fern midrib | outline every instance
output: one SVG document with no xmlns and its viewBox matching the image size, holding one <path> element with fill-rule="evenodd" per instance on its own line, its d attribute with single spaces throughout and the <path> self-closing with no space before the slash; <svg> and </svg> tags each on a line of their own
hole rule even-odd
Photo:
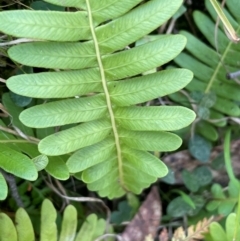
<svg viewBox="0 0 240 241">
<path fill-rule="evenodd" d="M 117 152 L 118 166 L 119 178 L 119 182 L 123 189 L 127 188 L 124 188 L 123 177 L 123 168 L 122 153 L 120 144 L 119 135 L 117 129 L 116 123 L 113 110 L 112 107 L 110 96 L 107 86 L 107 84 L 102 61 L 99 47 L 94 27 L 93 23 L 93 19 L 89 0 L 86 0 L 87 9 L 89 21 L 90 28 L 95 48 L 98 63 L 101 77 L 102 84 L 106 99 L 107 106 L 110 117 L 116 147 Z"/>
<path fill-rule="evenodd" d="M 205 94 L 207 94 L 210 90 L 213 84 L 216 79 L 216 76 L 219 71 L 220 67 L 221 67 L 224 60 L 229 51 L 229 50 L 231 47 L 233 43 L 232 41 L 229 41 L 229 43 L 226 48 L 223 55 L 221 57 L 216 69 L 215 69 L 214 73 L 211 78 L 205 90 Z M 240 28 L 240 26 L 239 26 L 236 32 L 239 32 Z"/>
</svg>

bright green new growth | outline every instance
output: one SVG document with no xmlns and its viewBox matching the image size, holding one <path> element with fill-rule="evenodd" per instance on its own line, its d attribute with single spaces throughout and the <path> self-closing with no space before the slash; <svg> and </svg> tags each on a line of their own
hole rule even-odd
<svg viewBox="0 0 240 241">
<path fill-rule="evenodd" d="M 217 222 L 215 222 L 211 223 L 209 231 L 209 232 L 208 236 L 207 234 L 205 240 L 208 241 L 231 241 L 236 240 L 236 241 L 240 239 L 240 235 L 239 231 L 236 235 L 235 230 L 236 225 L 237 225 L 239 229 L 239 223 L 235 224 L 236 218 L 236 214 L 234 213 L 230 213 L 227 218 L 225 224 L 225 229 Z"/>
<path fill-rule="evenodd" d="M 43 241 L 81 241 L 92 241 L 104 234 L 106 227 L 106 222 L 102 219 L 98 219 L 96 215 L 92 214 L 88 216 L 82 225 L 79 231 L 77 231 L 77 227 L 78 219 L 76 207 L 69 205 L 65 208 L 61 225 L 61 230 L 58 231 L 56 223 L 57 213 L 51 201 L 45 199 L 42 204 L 41 210 L 40 235 L 40 240 Z M 0 213 L 0 240 L 3 241 L 35 241 L 35 236 L 33 226 L 30 218 L 27 213 L 23 208 L 19 208 L 16 213 L 15 220 L 15 225 L 9 216 L 3 213 Z M 108 224 L 110 231 L 113 229 Z"/>
<path fill-rule="evenodd" d="M 148 151 L 171 151 L 177 149 L 181 144 L 181 140 L 177 135 L 166 132 L 177 130 L 187 126 L 194 120 L 195 116 L 194 112 L 183 107 L 172 106 L 150 107 L 133 106 L 180 90 L 192 80 L 192 73 L 185 69 L 173 69 L 143 76 L 135 76 L 166 63 L 176 57 L 182 50 L 186 43 L 186 38 L 180 35 L 168 35 L 146 44 L 129 49 L 126 47 L 158 27 L 172 16 L 182 4 L 182 0 L 152 0 L 139 6 L 140 0 L 120 0 L 116 1 L 108 0 L 103 1 L 95 0 L 70 0 L 60 1 L 52 0 L 47 2 L 78 8 L 76 12 L 25 11 L 7 11 L 0 13 L 0 31 L 19 37 L 25 37 L 37 39 L 42 41 L 17 45 L 9 49 L 9 56 L 14 60 L 25 65 L 38 67 L 58 69 L 60 71 L 21 75 L 12 77 L 7 81 L 7 85 L 11 91 L 21 95 L 38 98 L 67 98 L 32 107 L 22 112 L 20 119 L 25 125 L 35 128 L 43 128 L 70 124 L 74 126 L 44 138 L 39 145 L 40 152 L 46 155 L 56 156 L 74 152 L 66 163 L 70 173 L 79 175 L 81 171 L 81 179 L 88 184 L 88 188 L 98 192 L 100 196 L 111 198 L 120 197 L 127 191 L 139 193 L 153 182 L 167 174 L 167 166 Z M 51 165 L 51 157 L 47 168 Z"/>
</svg>

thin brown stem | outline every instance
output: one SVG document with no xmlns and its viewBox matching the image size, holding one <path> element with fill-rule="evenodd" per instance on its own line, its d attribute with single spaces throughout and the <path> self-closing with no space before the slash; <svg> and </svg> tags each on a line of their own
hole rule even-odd
<svg viewBox="0 0 240 241">
<path fill-rule="evenodd" d="M 6 127 L 0 125 L 0 130 L 1 130 L 8 133 L 13 134 L 13 135 L 23 137 L 20 133 L 16 131 Z M 25 135 L 26 137 L 26 139 L 27 141 L 32 143 L 37 144 L 41 141 L 40 140 L 34 137 Z"/>
</svg>

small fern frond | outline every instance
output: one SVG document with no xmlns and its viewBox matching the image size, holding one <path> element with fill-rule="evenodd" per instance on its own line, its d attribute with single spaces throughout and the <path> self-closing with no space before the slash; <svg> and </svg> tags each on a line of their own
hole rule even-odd
<svg viewBox="0 0 240 241">
<path fill-rule="evenodd" d="M 65 209 L 63 214 L 63 218 L 61 226 L 61 229 L 58 233 L 56 222 L 57 214 L 56 210 L 50 200 L 45 199 L 42 204 L 41 210 L 40 233 L 40 240 L 59 241 L 93 241 L 97 238 L 104 234 L 106 227 L 106 222 L 102 219 L 98 219 L 96 215 L 92 214 L 88 216 L 78 232 L 77 231 L 77 225 L 78 221 L 77 216 L 77 211 L 75 207 L 69 204 Z M 6 214 L 0 212 L 0 240 L 4 241 L 6 240 L 17 241 L 35 241 L 35 236 L 34 229 L 30 218 L 27 213 L 23 208 L 19 208 L 16 213 L 15 218 L 15 225 L 13 222 Z M 107 229 L 112 229 L 110 225 Z"/>
<path fill-rule="evenodd" d="M 198 104 L 196 112 L 201 120 L 197 125 L 197 129 L 203 136 L 212 141 L 217 140 L 218 136 L 216 129 L 216 127 L 226 126 L 226 120 L 224 120 L 224 115 L 227 115 L 231 117 L 236 117 L 240 115 L 240 109 L 238 103 L 240 99 L 239 94 L 239 81 L 229 80 L 226 78 L 228 73 L 239 71 L 239 66 L 238 62 L 240 51 L 240 45 L 229 41 L 225 33 L 223 28 L 218 28 L 216 32 L 216 27 L 217 15 L 210 2 L 207 0 L 205 2 L 206 7 L 212 18 L 199 11 L 195 11 L 193 15 L 195 23 L 212 47 L 209 46 L 191 34 L 185 31 L 180 32 L 188 39 L 186 47 L 188 52 L 181 53 L 175 60 L 175 61 L 179 66 L 190 69 L 194 74 L 194 78 L 186 87 L 190 97 L 192 97 L 192 101 Z M 240 34 L 239 15 L 236 11 L 237 5 L 240 4 L 233 0 L 228 0 L 226 4 L 228 11 L 224 9 L 231 23 L 235 27 L 237 33 Z M 211 96 L 211 93 L 216 95 L 216 100 L 209 105 L 201 100 L 197 100 L 193 97 L 195 92 L 200 92 L 207 98 Z M 170 95 L 171 98 L 177 102 L 182 99 L 181 103 L 186 106 L 186 103 L 189 103 L 189 99 L 179 93 L 178 95 Z"/>
<path fill-rule="evenodd" d="M 46 99 L 64 98 L 28 108 L 21 113 L 20 119 L 25 125 L 35 128 L 46 128 L 71 124 L 71 127 L 45 137 L 39 144 L 39 151 L 45 155 L 56 156 L 74 152 L 66 163 L 70 174 L 81 175 L 81 179 L 88 184 L 89 189 L 98 191 L 99 195 L 111 198 L 120 197 L 127 191 L 139 193 L 153 182 L 167 174 L 167 166 L 148 151 L 171 151 L 177 149 L 181 144 L 180 137 L 167 132 L 180 129 L 189 125 L 195 118 L 194 112 L 186 108 L 174 106 L 148 107 L 135 106 L 158 97 L 178 91 L 192 80 L 192 72 L 184 69 L 172 69 L 148 75 L 138 76 L 143 73 L 166 63 L 176 57 L 186 45 L 186 38 L 181 35 L 163 35 L 154 41 L 130 49 L 126 47 L 155 29 L 170 18 L 182 4 L 182 0 L 153 0 L 140 4 L 140 0 L 101 1 L 95 0 L 69 0 L 63 1 L 47 0 L 52 3 L 76 8 L 77 12 L 27 11 L 6 11 L 0 14 L 0 31 L 19 37 L 26 37 L 40 40 L 11 47 L 8 51 L 10 58 L 22 64 L 35 67 L 59 69 L 55 72 L 46 72 L 14 76 L 8 79 L 7 85 L 10 90 L 20 95 Z M 54 168 L 51 158 L 46 170 L 51 166 Z"/>
<path fill-rule="evenodd" d="M 210 226 L 208 235 L 206 235 L 206 241 L 226 241 L 240 240 L 240 232 L 235 232 L 240 229 L 239 224 L 237 221 L 236 213 L 231 213 L 227 216 L 225 224 L 225 229 L 217 222 L 212 222 Z"/>
</svg>

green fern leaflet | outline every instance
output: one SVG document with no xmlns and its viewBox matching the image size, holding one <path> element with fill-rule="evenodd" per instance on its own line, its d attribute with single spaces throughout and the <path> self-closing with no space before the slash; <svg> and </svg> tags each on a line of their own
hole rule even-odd
<svg viewBox="0 0 240 241">
<path fill-rule="evenodd" d="M 122 196 L 127 192 L 139 193 L 159 178 L 165 176 L 168 170 L 164 163 L 148 151 L 173 151 L 181 145 L 181 140 L 177 135 L 167 132 L 180 129 L 189 125 L 195 118 L 194 112 L 184 107 L 170 106 L 144 106 L 144 102 L 178 91 L 188 84 L 192 78 L 192 72 L 185 69 L 173 69 L 142 76 L 144 72 L 162 65 L 175 58 L 184 49 L 186 42 L 186 37 L 179 35 L 163 35 L 156 40 L 140 46 L 131 48 L 127 47 L 158 27 L 172 16 L 182 4 L 182 0 L 152 0 L 140 5 L 141 0 L 66 0 L 62 1 L 54 0 L 47 0 L 51 3 L 76 8 L 76 12 L 32 11 L 28 10 L 16 11 L 7 11 L 0 13 L 0 30 L 11 35 L 40 40 L 11 47 L 8 52 L 10 57 L 15 61 L 24 65 L 58 70 L 55 71 L 15 76 L 8 79 L 7 85 L 10 90 L 18 94 L 35 98 L 53 99 L 51 102 L 29 108 L 21 113 L 20 120 L 27 126 L 35 128 L 44 128 L 71 124 L 71 127 L 42 139 L 39 145 L 39 149 L 42 154 L 53 156 L 72 154 L 66 164 L 70 173 L 79 176 L 87 184 L 89 189 L 96 191 L 103 197 L 114 198 Z"/>
</svg>

